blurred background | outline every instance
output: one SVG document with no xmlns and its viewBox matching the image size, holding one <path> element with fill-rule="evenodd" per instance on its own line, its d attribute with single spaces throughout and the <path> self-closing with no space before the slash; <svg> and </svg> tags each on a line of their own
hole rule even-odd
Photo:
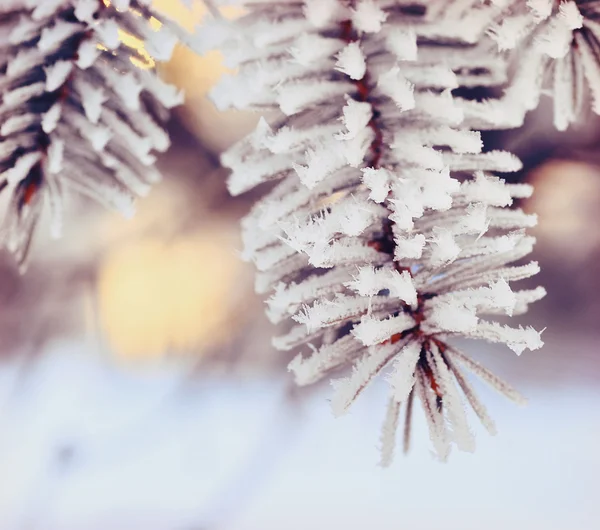
<svg viewBox="0 0 600 530">
<path fill-rule="evenodd" d="M 491 438 L 472 421 L 479 440 L 476 454 L 453 454 L 448 465 L 432 460 L 423 418 L 417 413 L 413 449 L 386 471 L 378 467 L 378 438 L 385 400 L 383 385 L 374 385 L 345 418 L 335 420 L 330 413 L 328 385 L 304 390 L 294 389 L 285 368 L 290 358 L 269 348 L 273 330 L 263 315 L 263 301 L 253 293 L 253 268 L 239 260 L 238 220 L 249 208 L 256 196 L 228 197 L 218 154 L 254 127 L 258 116 L 237 112 L 217 112 L 205 95 L 225 70 L 218 52 L 199 58 L 181 47 L 169 64 L 161 66 L 162 76 L 187 90 L 187 101 L 169 123 L 174 146 L 160 161 L 165 178 L 139 206 L 136 217 L 129 221 L 80 199 L 70 204 L 63 239 L 54 242 L 43 228 L 39 230 L 29 271 L 22 277 L 7 255 L 0 256 L 0 530 L 268 530 L 312 528 L 450 530 L 568 529 L 591 530 L 599 528 L 596 504 L 600 466 L 600 355 L 598 351 L 600 312 L 600 150 L 600 124 L 596 118 L 563 134 L 553 131 L 548 105 L 529 117 L 523 130 L 488 134 L 487 147 L 510 149 L 524 160 L 525 170 L 514 178 L 536 184 L 536 195 L 523 206 L 539 215 L 535 256 L 544 271 L 534 281 L 545 285 L 550 294 L 520 321 L 544 328 L 545 349 L 518 357 L 508 350 L 482 344 L 465 344 L 466 350 L 513 384 L 530 399 L 527 408 L 516 408 L 483 387 L 480 392 L 500 430 Z M 159 0 L 155 5 L 191 29 L 205 15 L 200 4 L 187 9 L 175 0 Z"/>
</svg>

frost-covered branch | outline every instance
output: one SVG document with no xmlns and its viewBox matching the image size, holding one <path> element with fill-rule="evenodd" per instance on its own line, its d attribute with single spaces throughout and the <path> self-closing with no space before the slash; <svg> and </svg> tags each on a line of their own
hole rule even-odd
<svg viewBox="0 0 600 530">
<path fill-rule="evenodd" d="M 182 93 L 160 80 L 152 70 L 153 62 L 168 60 L 176 42 L 183 34 L 178 27 L 150 10 L 150 0 L 43 0 L 21 0 L 0 16 L 0 78 L 2 97 L 0 108 L 0 188 L 10 188 L 12 196 L 2 231 L 3 242 L 23 264 L 43 205 L 47 203 L 52 212 L 52 232 L 60 233 L 61 207 L 66 189 L 72 189 L 90 196 L 103 204 L 131 215 L 135 196 L 143 196 L 160 177 L 154 166 L 155 152 L 167 150 L 169 139 L 162 125 L 168 109 L 182 102 Z M 125 34 L 129 36 L 128 42 L 139 42 L 139 46 L 126 44 L 121 37 Z"/>
<path fill-rule="evenodd" d="M 512 206 L 514 199 L 530 196 L 530 186 L 507 184 L 495 174 L 519 170 L 521 162 L 508 152 L 484 152 L 479 133 L 468 128 L 474 120 L 464 103 L 455 99 L 451 91 L 465 83 L 493 84 L 506 77 L 506 60 L 491 54 L 491 41 L 476 48 L 480 52 L 487 46 L 490 68 L 478 72 L 463 66 L 478 63 L 453 46 L 438 46 L 438 62 L 429 43 L 442 38 L 457 40 L 450 26 L 431 22 L 438 16 L 450 17 L 450 2 L 428 2 L 423 10 L 413 2 L 314 0 L 301 1 L 246 1 L 247 14 L 234 22 L 217 21 L 203 32 L 204 46 L 223 48 L 229 65 L 238 69 L 238 74 L 227 78 L 213 92 L 217 106 L 281 112 L 270 124 L 262 119 L 254 133 L 223 155 L 223 163 L 230 168 L 229 190 L 236 195 L 263 183 L 277 182 L 242 222 L 246 258 L 255 262 L 258 269 L 257 290 L 270 294 L 267 313 L 274 323 L 291 319 L 298 324 L 273 343 L 284 351 L 306 344 L 313 352 L 297 356 L 289 366 L 299 384 L 308 384 L 351 367 L 350 375 L 334 380 L 333 412 L 344 413 L 374 378 L 387 371 L 391 394 L 383 435 L 383 463 L 390 463 L 401 404 L 407 403 L 405 441 L 408 445 L 412 404 L 416 395 L 426 412 L 432 440 L 440 459 L 448 455 L 452 442 L 465 451 L 474 448 L 459 389 L 485 425 L 493 431 L 492 424 L 461 370 L 465 367 L 514 400 L 518 394 L 448 343 L 457 336 L 505 343 L 517 353 L 542 346 L 540 334 L 532 328 L 499 326 L 485 316 L 518 314 L 544 295 L 544 289 L 515 291 L 511 284 L 538 272 L 537 264 L 512 266 L 530 253 L 535 239 L 524 233 L 537 219 Z M 472 2 L 456 2 L 455 18 L 464 15 Z M 471 28 L 484 35 L 486 23 Z"/>
</svg>

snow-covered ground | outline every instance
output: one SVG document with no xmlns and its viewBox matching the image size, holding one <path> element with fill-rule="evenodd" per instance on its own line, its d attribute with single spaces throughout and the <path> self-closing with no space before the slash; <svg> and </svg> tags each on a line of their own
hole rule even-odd
<svg viewBox="0 0 600 530">
<path fill-rule="evenodd" d="M 519 385 L 531 400 L 527 408 L 517 408 L 484 389 L 482 396 L 501 431 L 494 439 L 476 427 L 478 446 L 476 454 L 452 453 L 449 464 L 440 464 L 431 459 L 423 420 L 418 413 L 410 457 L 399 455 L 389 471 L 377 467 L 378 430 L 384 413 L 385 391 L 382 384 L 368 392 L 345 418 L 334 420 L 328 407 L 328 389 L 319 390 L 300 403 L 287 403 L 284 382 L 266 378 L 249 380 L 217 379 L 185 381 L 179 368 L 136 371 L 119 369 L 76 344 L 61 344 L 24 372 L 16 360 L 0 367 L 0 529 L 5 530 L 212 530 L 399 529 L 422 530 L 594 530 L 598 528 L 597 496 L 600 467 L 600 386 L 591 381 L 557 385 Z"/>
</svg>

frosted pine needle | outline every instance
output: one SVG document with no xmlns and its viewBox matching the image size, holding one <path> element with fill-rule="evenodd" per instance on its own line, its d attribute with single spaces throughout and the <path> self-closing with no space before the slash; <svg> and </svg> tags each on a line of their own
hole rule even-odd
<svg viewBox="0 0 600 530">
<path fill-rule="evenodd" d="M 254 133 L 224 154 L 222 163 L 231 168 L 229 190 L 236 195 L 262 183 L 278 182 L 243 221 L 244 255 L 258 266 L 257 291 L 270 294 L 267 313 L 273 322 L 296 322 L 287 334 L 273 340 L 277 348 L 288 351 L 307 344 L 309 355 L 299 354 L 289 366 L 299 384 L 310 384 L 346 371 L 346 375 L 333 380 L 332 408 L 337 415 L 346 412 L 374 378 L 385 373 L 392 394 L 382 436 L 382 463 L 391 463 L 401 407 L 407 407 L 403 439 L 408 447 L 414 396 L 422 402 L 436 453 L 444 460 L 453 444 L 464 450 L 473 450 L 473 437 L 465 418 L 464 399 L 492 433 L 495 426 L 461 370 L 465 368 L 514 401 L 522 400 L 515 391 L 450 345 L 454 337 L 464 337 L 505 343 L 517 353 L 542 346 L 539 332 L 529 328 L 499 326 L 492 317 L 524 313 L 528 305 L 544 296 L 544 289 L 516 290 L 513 283 L 538 272 L 537 264 L 511 265 L 529 255 L 535 240 L 525 232 L 537 219 L 512 206 L 514 199 L 531 195 L 530 186 L 507 184 L 495 174 L 519 170 L 520 162 L 508 152 L 483 152 L 479 133 L 468 128 L 474 115 L 452 96 L 451 88 L 475 81 L 463 67 L 463 54 L 438 47 L 448 66 L 441 66 L 426 43 L 415 53 L 418 37 L 432 33 L 434 13 L 388 2 L 320 0 L 281 2 L 246 2 L 247 14 L 223 29 L 223 20 L 215 22 L 224 32 L 214 44 L 224 48 L 229 65 L 240 70 L 213 91 L 219 106 L 282 111 L 284 116 L 268 124 L 263 119 Z M 493 85 L 502 75 L 503 59 L 497 59 L 489 76 L 483 72 L 476 82 Z M 207 29 L 205 37 L 216 34 Z"/>
<path fill-rule="evenodd" d="M 18 7 L 0 15 L 0 78 L 2 97 L 0 105 L 0 188 L 11 187 L 12 196 L 2 231 L 3 243 L 13 252 L 20 263 L 24 262 L 41 209 L 46 202 L 52 212 L 52 231 L 56 236 L 60 231 L 61 204 L 67 189 L 76 190 L 128 215 L 132 213 L 134 197 L 145 195 L 160 176 L 154 166 L 155 152 L 167 150 L 170 141 L 162 126 L 166 110 L 182 102 L 182 95 L 173 87 L 162 82 L 151 69 L 154 62 L 168 59 L 181 33 L 178 27 L 151 11 L 148 0 L 122 0 L 110 3 L 99 0 L 23 0 Z M 120 30 L 144 43 L 144 50 L 130 47 L 120 40 Z M 162 22 L 158 30 L 151 28 L 150 19 Z"/>
</svg>

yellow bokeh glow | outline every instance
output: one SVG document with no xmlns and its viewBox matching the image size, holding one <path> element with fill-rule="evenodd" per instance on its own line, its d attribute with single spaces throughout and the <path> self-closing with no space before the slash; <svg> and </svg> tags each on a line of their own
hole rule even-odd
<svg viewBox="0 0 600 530">
<path fill-rule="evenodd" d="M 101 268 L 98 286 L 98 302 L 102 326 L 108 340 L 115 352 L 126 358 L 157 358 L 169 353 L 191 352 L 196 353 L 223 343 L 230 335 L 231 301 L 239 265 L 232 254 L 230 241 L 224 241 L 215 233 L 190 236 L 168 243 L 150 238 L 138 240 L 110 253 Z"/>
</svg>

